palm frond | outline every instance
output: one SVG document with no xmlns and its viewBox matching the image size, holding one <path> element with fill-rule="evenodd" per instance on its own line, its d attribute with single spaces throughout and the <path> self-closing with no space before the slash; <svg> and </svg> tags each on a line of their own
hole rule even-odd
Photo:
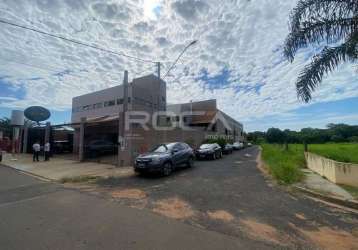
<svg viewBox="0 0 358 250">
<path fill-rule="evenodd" d="M 310 101 L 312 97 L 311 94 L 317 87 L 322 80 L 324 74 L 334 70 L 341 62 L 357 60 L 358 58 L 358 52 L 357 48 L 358 44 L 358 32 L 355 32 L 346 42 L 339 46 L 331 48 L 328 47 L 323 50 L 319 55 L 315 56 L 313 60 L 310 64 L 306 66 L 300 75 L 296 84 L 298 98 L 302 100 L 306 103 Z"/>
<path fill-rule="evenodd" d="M 303 24 L 301 29 L 294 31 L 290 33 L 285 42 L 284 50 L 284 54 L 289 60 L 293 61 L 294 56 L 298 49 L 306 46 L 311 43 L 315 43 L 319 44 L 323 40 L 328 43 L 337 41 L 344 38 L 358 30 L 358 16 L 351 18 L 338 19 L 334 20 L 325 20 L 319 21 L 312 23 L 306 22 Z"/>
<path fill-rule="evenodd" d="M 290 16 L 290 27 L 293 32 L 301 29 L 301 25 L 305 20 L 312 21 L 323 18 L 330 19 L 343 18 L 347 18 L 356 16 L 358 12 L 358 0 L 300 0 L 295 7 L 292 12 Z"/>
</svg>

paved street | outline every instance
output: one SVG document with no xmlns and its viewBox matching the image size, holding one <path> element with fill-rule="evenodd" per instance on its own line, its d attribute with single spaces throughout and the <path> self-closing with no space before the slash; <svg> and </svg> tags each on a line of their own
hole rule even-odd
<svg viewBox="0 0 358 250">
<path fill-rule="evenodd" d="M 251 147 L 234 153 L 216 161 L 198 161 L 195 168 L 176 171 L 173 176 L 166 178 L 152 176 L 144 177 L 135 176 L 124 178 L 115 178 L 99 182 L 99 187 L 95 191 L 108 197 L 109 195 L 121 204 L 151 211 L 161 215 L 179 220 L 198 227 L 235 237 L 241 241 L 249 239 L 276 247 L 301 248 L 328 248 L 332 246 L 336 249 L 353 249 L 353 245 L 358 246 L 358 238 L 351 234 L 354 226 L 358 225 L 357 215 L 351 214 L 310 199 L 300 194 L 291 194 L 274 184 L 270 180 L 266 180 L 256 166 L 257 148 Z"/>
<path fill-rule="evenodd" d="M 265 248 L 265 245 L 250 241 L 239 241 L 232 237 L 198 228 L 145 211 L 126 207 L 110 201 L 76 191 L 65 189 L 59 185 L 40 181 L 7 168 L 0 166 L 0 248 L 8 250 L 15 249 L 57 249 L 61 250 L 68 249 L 236 249 Z"/>
<path fill-rule="evenodd" d="M 265 179 L 256 166 L 257 147 L 240 151 L 216 161 L 199 161 L 194 168 L 181 170 L 166 178 L 151 176 L 140 177 L 136 175 L 101 180 L 96 184 L 74 184 L 62 186 L 57 184 L 43 182 L 0 166 L 0 244 L 3 249 L 186 249 L 273 249 L 281 248 L 298 249 L 357 249 L 358 240 L 354 226 L 358 225 L 358 216 L 304 197 L 300 194 L 290 194 Z"/>
</svg>

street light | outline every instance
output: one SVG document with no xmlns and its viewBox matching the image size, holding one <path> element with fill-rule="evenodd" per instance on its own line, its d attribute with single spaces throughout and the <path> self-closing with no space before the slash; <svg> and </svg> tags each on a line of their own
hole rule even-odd
<svg viewBox="0 0 358 250">
<path fill-rule="evenodd" d="M 174 67 L 178 61 L 185 52 L 190 46 L 195 45 L 198 41 L 199 40 L 195 40 L 193 41 L 187 45 L 179 55 L 178 57 L 168 70 L 166 74 L 164 75 L 163 79 L 165 79 L 169 73 Z"/>
</svg>

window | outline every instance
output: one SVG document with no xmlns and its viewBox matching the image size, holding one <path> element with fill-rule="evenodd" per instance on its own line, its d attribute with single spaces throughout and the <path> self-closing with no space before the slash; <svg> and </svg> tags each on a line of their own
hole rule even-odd
<svg viewBox="0 0 358 250">
<path fill-rule="evenodd" d="M 123 103 L 123 98 L 119 98 L 118 100 L 117 98 L 117 105 L 122 105 Z"/>
<path fill-rule="evenodd" d="M 131 98 L 129 96 L 127 100 L 128 100 L 128 103 L 131 103 Z"/>
<path fill-rule="evenodd" d="M 115 104 L 115 100 L 111 100 L 109 101 L 105 101 L 104 103 L 104 107 L 114 106 Z"/>
<path fill-rule="evenodd" d="M 93 109 L 98 109 L 103 107 L 103 103 L 95 103 L 97 104 L 93 104 Z"/>
<path fill-rule="evenodd" d="M 162 98 L 162 102 L 166 102 L 166 99 L 163 95 Z"/>
<path fill-rule="evenodd" d="M 82 107 L 82 110 L 85 111 L 90 110 L 90 105 L 86 105 Z"/>
<path fill-rule="evenodd" d="M 213 124 L 211 129 L 212 129 L 213 132 L 216 132 L 216 124 Z"/>
</svg>

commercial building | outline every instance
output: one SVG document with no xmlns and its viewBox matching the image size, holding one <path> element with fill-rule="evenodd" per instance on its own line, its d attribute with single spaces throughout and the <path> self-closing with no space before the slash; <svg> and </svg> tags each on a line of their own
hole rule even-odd
<svg viewBox="0 0 358 250">
<path fill-rule="evenodd" d="M 184 141 L 195 147 L 201 144 L 204 140 L 220 136 L 233 141 L 244 141 L 243 130 L 243 125 L 221 111 L 217 107 L 216 100 L 210 100 L 180 104 L 168 105 L 166 97 L 166 83 L 154 75 L 150 75 L 134 79 L 129 83 L 98 91 L 73 98 L 72 105 L 72 122 L 75 128 L 74 139 L 74 151 L 79 154 L 80 160 L 86 159 L 86 146 L 97 140 L 112 142 L 118 149 L 114 153 L 117 157 L 114 161 L 120 165 L 130 165 L 135 156 L 150 149 L 157 144 L 172 141 Z"/>
</svg>

